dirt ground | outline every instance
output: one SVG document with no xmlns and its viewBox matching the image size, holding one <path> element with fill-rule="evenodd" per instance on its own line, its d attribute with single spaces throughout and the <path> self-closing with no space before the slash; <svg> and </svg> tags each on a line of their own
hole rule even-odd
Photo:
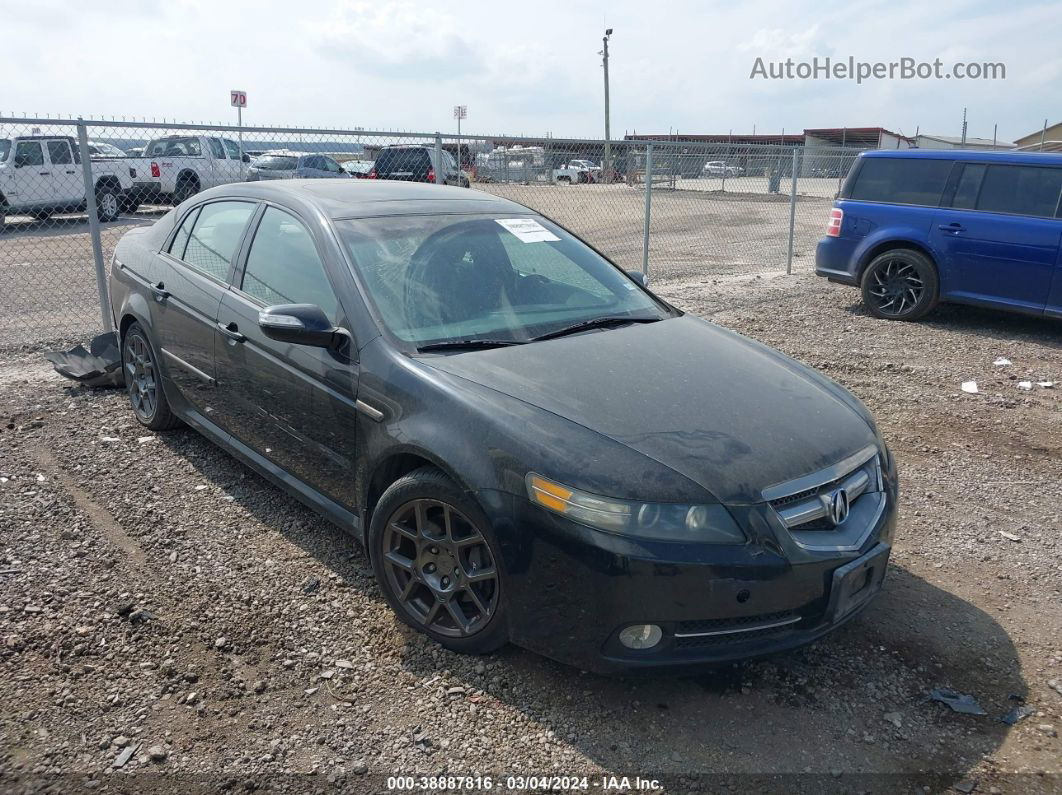
<svg viewBox="0 0 1062 795">
<path fill-rule="evenodd" d="M 808 649 L 764 661 L 677 676 L 602 679 L 513 648 L 482 659 L 452 655 L 399 625 L 377 591 L 363 552 L 354 542 L 188 429 L 155 436 L 137 426 L 121 392 L 86 390 L 61 379 L 34 353 L 7 354 L 0 364 L 0 785 L 4 791 L 388 791 L 388 775 L 493 775 L 497 791 L 509 791 L 506 775 L 586 775 L 589 790 L 608 791 L 602 774 L 656 779 L 667 792 L 767 791 L 1048 793 L 1062 790 L 1062 421 L 1062 325 L 952 306 L 918 325 L 874 321 L 858 307 L 857 294 L 802 273 L 720 276 L 705 268 L 697 279 L 661 281 L 657 289 L 676 304 L 781 349 L 840 381 L 868 403 L 898 461 L 902 488 L 900 525 L 885 590 L 862 616 Z M 986 715 L 959 714 L 927 698 L 939 686 L 973 696 Z M 1010 726 L 1000 718 L 1023 706 L 1022 718 Z M 960 391 L 974 379 L 978 393 Z"/>
</svg>

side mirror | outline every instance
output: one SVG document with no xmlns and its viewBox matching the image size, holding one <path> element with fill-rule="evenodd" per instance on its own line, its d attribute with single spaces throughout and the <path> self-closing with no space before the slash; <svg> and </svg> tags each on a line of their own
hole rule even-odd
<svg viewBox="0 0 1062 795">
<path fill-rule="evenodd" d="M 27 165 L 27 159 L 23 156 L 16 156 L 14 159 L 13 164 L 15 168 L 21 168 Z"/>
<path fill-rule="evenodd" d="M 245 163 L 250 163 L 251 159 L 250 156 L 246 153 L 245 152 L 242 156 L 242 161 Z"/>
<path fill-rule="evenodd" d="M 641 271 L 637 270 L 626 270 L 627 275 L 645 289 L 648 289 L 649 285 L 649 280 L 647 275 Z"/>
<path fill-rule="evenodd" d="M 284 304 L 267 307 L 259 312 L 258 326 L 266 336 L 274 340 L 287 343 L 327 348 L 333 345 L 337 330 L 319 306 L 311 304 Z"/>
</svg>

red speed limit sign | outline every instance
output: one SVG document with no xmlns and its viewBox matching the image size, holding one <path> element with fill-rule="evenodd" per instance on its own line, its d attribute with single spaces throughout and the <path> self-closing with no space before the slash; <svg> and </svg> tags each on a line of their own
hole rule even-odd
<svg viewBox="0 0 1062 795">
<path fill-rule="evenodd" d="M 230 93 L 231 106 L 239 108 L 245 108 L 247 105 L 247 94 L 245 91 L 237 90 L 232 90 Z"/>
</svg>

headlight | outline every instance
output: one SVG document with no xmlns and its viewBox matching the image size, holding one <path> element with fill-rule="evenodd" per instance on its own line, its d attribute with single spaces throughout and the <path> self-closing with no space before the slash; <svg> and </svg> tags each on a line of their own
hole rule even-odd
<svg viewBox="0 0 1062 795">
<path fill-rule="evenodd" d="M 698 505 L 666 503 L 647 503 L 610 498 L 591 494 L 568 487 L 530 472 L 526 478 L 527 491 L 532 502 L 572 520 L 606 531 L 649 539 L 735 545 L 745 543 L 747 539 L 724 506 L 717 504 Z"/>
</svg>

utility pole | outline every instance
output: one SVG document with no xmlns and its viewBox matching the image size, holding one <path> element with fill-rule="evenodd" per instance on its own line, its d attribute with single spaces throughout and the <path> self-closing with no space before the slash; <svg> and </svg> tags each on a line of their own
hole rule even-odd
<svg viewBox="0 0 1062 795">
<path fill-rule="evenodd" d="M 962 134 L 961 141 L 962 145 L 966 145 L 967 135 L 967 109 L 965 106 L 963 110 Z"/>
<path fill-rule="evenodd" d="M 606 182 L 609 182 L 611 154 L 610 145 L 610 110 L 609 87 L 609 54 L 608 49 L 609 39 L 613 32 L 613 28 L 607 28 L 603 40 L 603 50 L 601 51 L 604 77 L 604 130 L 605 138 L 602 168 L 602 175 Z"/>
</svg>

